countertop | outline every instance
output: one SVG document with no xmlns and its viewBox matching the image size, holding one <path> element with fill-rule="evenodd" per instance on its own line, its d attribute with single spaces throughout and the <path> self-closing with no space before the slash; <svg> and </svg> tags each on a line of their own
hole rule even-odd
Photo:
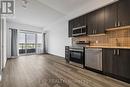
<svg viewBox="0 0 130 87">
<path fill-rule="evenodd" d="M 116 46 L 86 46 L 86 48 L 109 48 L 122 49 L 130 49 L 130 47 L 126 47 Z"/>
</svg>

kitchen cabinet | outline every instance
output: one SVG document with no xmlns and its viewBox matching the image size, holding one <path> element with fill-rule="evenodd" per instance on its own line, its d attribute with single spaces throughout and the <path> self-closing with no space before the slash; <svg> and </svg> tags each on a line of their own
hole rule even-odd
<svg viewBox="0 0 130 87">
<path fill-rule="evenodd" d="M 76 18 L 72 20 L 73 22 L 72 26 L 73 24 L 73 28 L 75 28 L 87 25 L 85 23 L 85 16 L 83 15 L 81 16 Z"/>
<path fill-rule="evenodd" d="M 117 9 L 118 3 L 116 3 L 118 2 L 114 3 L 105 7 L 105 29 L 107 29 L 117 27 L 118 17 L 118 13 L 117 15 L 118 11 L 118 7 Z"/>
<path fill-rule="evenodd" d="M 114 57 L 113 53 L 113 49 L 103 49 L 103 57 L 102 62 L 103 60 L 103 66 L 102 64 L 103 68 L 103 72 L 105 73 L 109 73 L 107 72 L 112 73 L 113 69 L 112 71 L 113 67 L 112 69 L 113 65 L 112 67 L 113 63 L 113 55 Z"/>
<path fill-rule="evenodd" d="M 130 9 L 129 11 L 130 5 L 130 0 L 119 0 L 118 5 L 118 26 L 125 26 L 130 25 Z"/>
<path fill-rule="evenodd" d="M 129 11 L 130 5 L 130 0 L 119 0 L 119 1 L 105 7 L 105 29 L 113 28 L 117 27 L 126 26 L 130 25 L 130 15 L 129 17 L 130 13 L 130 9 Z"/>
<path fill-rule="evenodd" d="M 87 26 L 88 31 L 88 35 L 99 34 L 104 33 L 105 31 L 105 29 L 116 28 L 114 27 L 130 26 L 130 9 L 129 11 L 130 5 L 130 0 L 120 0 L 114 3 L 99 9 L 95 11 L 89 13 L 85 15 L 83 15 L 72 20 L 74 22 L 72 23 L 69 24 L 69 26 L 71 27 L 72 26 L 72 28 L 75 28 L 83 26 Z M 70 30 L 69 37 L 71 32 L 72 33 L 71 31 L 73 30 L 70 28 L 70 29 L 69 32 Z M 71 26 L 70 24 L 71 24 L 72 24 Z"/>
<path fill-rule="evenodd" d="M 72 37 L 72 33 L 73 25 L 73 20 L 70 20 L 68 26 L 69 24 L 68 29 L 68 37 Z"/>
<path fill-rule="evenodd" d="M 118 64 L 117 66 L 117 70 L 118 74 L 117 72 L 118 75 L 123 77 L 128 78 L 130 79 L 130 68 L 129 70 L 130 62 L 130 50 L 126 50 L 120 49 L 117 51 L 117 55 L 119 56 L 115 57 L 118 59 L 116 59 Z"/>
<path fill-rule="evenodd" d="M 81 25 L 77 27 L 86 26 L 85 15 L 83 15 L 79 17 L 79 25 Z"/>
<path fill-rule="evenodd" d="M 103 72 L 105 73 L 114 75 L 119 77 L 120 80 L 120 78 L 124 80 L 124 79 L 128 80 L 128 78 L 130 82 L 130 68 L 129 70 L 130 62 L 130 57 L 129 59 L 130 55 L 130 50 L 128 49 L 103 49 Z"/>
<path fill-rule="evenodd" d="M 87 21 L 88 28 L 88 35 L 94 34 L 94 33 L 96 29 L 96 12 L 94 12 L 96 11 L 92 12 L 87 15 L 88 19 L 87 18 L 88 22 Z"/>
<path fill-rule="evenodd" d="M 104 21 L 105 17 L 104 8 L 102 8 L 97 10 L 96 11 L 96 27 L 95 34 L 98 34 L 106 32 L 105 31 L 105 27 L 104 23 L 105 19 Z"/>
<path fill-rule="evenodd" d="M 86 19 L 86 15 L 82 15 L 82 16 L 76 18 L 69 21 L 69 31 L 68 29 L 69 33 L 68 32 L 70 38 L 71 37 L 73 36 L 73 34 L 78 33 L 76 32 L 83 33 L 83 31 L 85 36 L 86 32 L 86 26 L 87 28 Z M 74 31 L 73 32 L 73 30 L 74 30 Z"/>
<path fill-rule="evenodd" d="M 100 8 L 102 9 L 99 9 L 88 14 L 88 35 L 97 34 L 104 33 L 104 8 Z"/>
</svg>

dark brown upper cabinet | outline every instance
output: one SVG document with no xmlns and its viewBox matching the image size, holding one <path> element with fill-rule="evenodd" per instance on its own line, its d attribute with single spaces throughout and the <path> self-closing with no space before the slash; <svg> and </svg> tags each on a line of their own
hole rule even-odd
<svg viewBox="0 0 130 87">
<path fill-rule="evenodd" d="M 105 27 L 104 23 L 105 19 L 104 21 L 105 17 L 104 8 L 102 8 L 97 10 L 96 11 L 96 29 L 95 33 L 98 34 L 106 32 L 105 31 Z"/>
<path fill-rule="evenodd" d="M 105 7 L 105 29 L 113 28 L 117 27 L 118 17 L 118 13 L 117 15 L 118 11 L 118 6 L 117 8 L 118 4 L 117 2 L 115 3 L 114 3 Z"/>
<path fill-rule="evenodd" d="M 104 28 L 105 30 L 104 23 L 104 16 L 105 16 L 104 12 L 104 8 L 100 8 L 102 9 L 99 9 L 88 14 L 87 16 L 89 17 L 87 19 L 88 23 L 87 21 L 88 25 L 87 23 L 88 27 L 88 35 L 97 34 L 104 33 Z"/>
<path fill-rule="evenodd" d="M 88 31 L 88 35 L 94 34 L 96 29 L 96 12 L 94 12 L 96 11 L 92 12 L 87 15 L 87 19 Z"/>
<path fill-rule="evenodd" d="M 73 20 L 70 20 L 68 26 L 68 37 L 72 37 L 72 33 L 73 25 Z"/>
<path fill-rule="evenodd" d="M 88 31 L 88 35 L 99 34 L 104 33 L 105 31 L 105 29 L 107 29 L 119 27 L 126 26 L 130 26 L 130 9 L 129 11 L 130 5 L 130 0 L 120 0 L 114 3 L 99 9 L 95 11 L 89 13 L 85 15 L 78 17 L 74 19 L 73 18 L 73 23 L 71 23 L 72 25 L 70 27 L 70 24 L 69 24 L 70 28 L 72 26 L 72 28 L 75 28 L 83 26 L 87 26 Z M 73 31 L 71 30 L 73 29 L 69 30 L 69 31 Z M 87 21 L 86 19 L 87 17 Z"/>
<path fill-rule="evenodd" d="M 85 16 L 84 15 L 79 17 L 78 17 L 74 19 L 73 20 L 73 28 L 82 27 L 80 26 L 85 26 Z"/>
<path fill-rule="evenodd" d="M 118 27 L 126 26 L 130 25 L 130 9 L 129 11 L 130 5 L 130 0 L 119 0 L 119 1 L 114 3 L 114 4 L 109 5 L 105 7 L 105 29 L 113 28 Z"/>
<path fill-rule="evenodd" d="M 86 15 L 81 15 L 83 16 L 80 16 L 71 20 L 70 19 L 68 26 L 69 24 L 69 31 L 68 29 L 69 33 L 68 32 L 69 35 L 67 36 L 72 37 L 73 35 L 73 30 L 74 28 L 78 28 L 85 27 L 81 30 L 84 31 L 86 31 L 86 25 L 87 27 L 86 20 Z"/>
<path fill-rule="evenodd" d="M 130 7 L 130 0 L 119 0 L 118 5 L 118 26 L 125 26 L 130 25 L 130 9 L 129 11 Z"/>
</svg>

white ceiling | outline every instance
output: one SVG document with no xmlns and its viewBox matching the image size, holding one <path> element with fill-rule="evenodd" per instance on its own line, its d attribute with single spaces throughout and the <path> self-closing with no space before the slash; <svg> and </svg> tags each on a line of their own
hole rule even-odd
<svg viewBox="0 0 130 87">
<path fill-rule="evenodd" d="M 22 5 L 22 0 L 15 0 L 15 13 L 13 19 L 12 16 L 9 20 L 9 21 L 13 21 L 22 23 L 31 25 L 36 26 L 42 27 L 48 24 L 53 21 L 54 21 L 63 16 L 65 15 L 45 5 L 40 3 L 39 1 L 35 0 L 30 0 L 30 1 L 27 6 L 27 8 L 23 8 Z"/>
<path fill-rule="evenodd" d="M 81 8 L 86 5 L 91 1 L 92 2 L 97 3 L 93 1 L 96 1 L 94 0 L 29 0 L 29 2 L 27 6 L 27 8 L 23 8 L 22 5 L 22 0 L 15 0 L 15 12 L 14 17 L 12 17 L 8 18 L 8 21 L 12 21 L 22 23 L 31 25 L 41 27 L 43 27 L 52 23 L 53 23 L 58 20 L 71 13 L 76 11 L 77 9 Z M 100 0 L 100 2 L 105 1 L 113 1 L 111 0 Z M 97 1 L 99 0 L 96 0 Z"/>
<path fill-rule="evenodd" d="M 90 1 L 93 1 L 91 0 L 38 0 L 44 4 L 48 5 L 49 7 L 53 8 L 58 11 L 64 14 L 67 14 L 79 8 L 83 5 Z"/>
</svg>

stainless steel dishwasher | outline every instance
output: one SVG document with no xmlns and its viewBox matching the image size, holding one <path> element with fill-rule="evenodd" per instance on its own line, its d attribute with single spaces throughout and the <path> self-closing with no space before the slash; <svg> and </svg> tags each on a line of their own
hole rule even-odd
<svg viewBox="0 0 130 87">
<path fill-rule="evenodd" d="M 91 68 L 102 71 L 102 49 L 88 48 L 86 48 L 85 51 L 85 66 Z"/>
</svg>

